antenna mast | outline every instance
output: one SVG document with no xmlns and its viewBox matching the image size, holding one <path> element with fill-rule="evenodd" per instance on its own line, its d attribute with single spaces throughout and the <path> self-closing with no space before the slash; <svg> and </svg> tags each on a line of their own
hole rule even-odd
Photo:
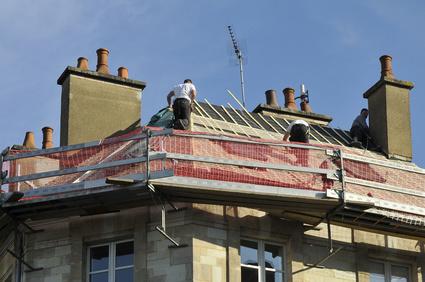
<svg viewBox="0 0 425 282">
<path fill-rule="evenodd" d="M 244 107 L 246 107 L 245 98 L 244 84 L 243 71 L 243 56 L 241 51 L 239 47 L 231 26 L 229 24 L 228 28 L 229 32 L 233 45 L 235 54 L 238 60 L 240 71 L 241 88 L 242 98 L 242 102 Z"/>
</svg>

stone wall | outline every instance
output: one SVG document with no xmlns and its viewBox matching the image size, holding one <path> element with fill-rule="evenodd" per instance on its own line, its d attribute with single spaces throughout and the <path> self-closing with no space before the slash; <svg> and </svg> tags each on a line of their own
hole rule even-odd
<svg viewBox="0 0 425 282">
<path fill-rule="evenodd" d="M 322 224 L 316 228 L 305 231 L 304 226 L 299 222 L 282 220 L 252 209 L 216 205 L 186 204 L 177 204 L 187 209 L 166 214 L 166 232 L 178 242 L 187 246 L 180 248 L 169 247 L 173 244 L 154 228 L 160 224 L 161 215 L 159 207 L 136 208 L 114 213 L 39 222 L 31 224 L 36 229 L 43 229 L 43 232 L 26 235 L 25 240 L 27 252 L 26 260 L 35 267 L 44 267 L 41 271 L 24 273 L 24 282 L 51 281 L 84 281 L 86 274 L 86 250 L 89 245 L 125 239 L 134 239 L 135 264 L 135 281 L 153 281 L 157 282 L 176 281 L 218 282 L 222 281 L 239 282 L 241 278 L 239 246 L 241 238 L 261 240 L 284 246 L 285 250 L 285 262 L 284 269 L 287 281 L 369 281 L 369 269 L 368 262 L 375 259 L 392 261 L 411 265 L 413 281 L 422 281 L 425 262 L 424 242 L 416 240 L 399 238 L 336 226 L 332 226 L 333 249 L 343 248 L 337 253 L 321 262 L 329 253 L 329 249 L 326 225 Z M 319 262 L 320 268 L 308 268 Z M 11 261 L 10 257 L 2 257 L 2 261 Z"/>
</svg>

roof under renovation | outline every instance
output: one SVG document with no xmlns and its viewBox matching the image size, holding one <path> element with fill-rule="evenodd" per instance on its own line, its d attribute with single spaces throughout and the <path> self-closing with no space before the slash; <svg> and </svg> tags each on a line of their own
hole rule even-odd
<svg viewBox="0 0 425 282">
<path fill-rule="evenodd" d="M 301 111 L 296 108 L 293 88 L 284 88 L 285 107 L 278 106 L 271 90 L 266 92 L 267 102 L 250 112 L 229 92 L 240 106 L 210 104 L 207 100 L 195 103 L 192 115 L 192 129 L 184 131 L 154 127 L 137 127 L 140 117 L 140 93 L 146 84 L 128 80 L 128 73 L 121 70 L 118 77 L 108 74 L 106 49 L 98 49 L 99 62 L 97 72 L 89 71 L 86 58 L 80 58 L 78 68 L 67 68 L 58 83 L 62 86 L 61 147 L 52 148 L 52 128 L 44 127 L 43 149 L 35 149 L 31 140 L 20 147 L 8 148 L 1 153 L 1 189 L 8 192 L 2 194 L 0 213 L 0 229 L 11 228 L 9 223 L 76 215 L 89 215 L 116 211 L 132 207 L 182 202 L 233 205 L 258 209 L 284 220 L 297 220 L 313 227 L 324 221 L 338 225 L 412 238 L 425 237 L 425 170 L 411 163 L 409 105 L 392 99 L 406 100 L 413 84 L 395 79 L 388 71 L 391 60 L 386 56 L 381 57 L 382 77 L 365 95 L 369 99 L 370 127 L 375 142 L 362 149 L 350 147 L 353 141 L 348 131 L 328 126 L 332 117 L 312 112 L 307 100 L 301 102 Z M 284 142 L 282 138 L 292 120 L 301 118 L 306 120 L 311 124 L 310 143 Z M 397 128 L 403 122 L 409 126 Z M 99 66 L 107 66 L 103 71 Z"/>
</svg>

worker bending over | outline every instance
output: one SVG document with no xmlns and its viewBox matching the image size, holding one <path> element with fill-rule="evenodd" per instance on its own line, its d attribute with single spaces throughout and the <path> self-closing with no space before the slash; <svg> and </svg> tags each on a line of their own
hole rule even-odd
<svg viewBox="0 0 425 282">
<path fill-rule="evenodd" d="M 285 134 L 283 138 L 284 141 L 288 141 L 298 142 L 309 143 L 310 127 L 308 123 L 306 121 L 302 120 L 293 120 L 289 125 Z"/>
<path fill-rule="evenodd" d="M 368 116 L 368 109 L 364 108 L 363 108 L 360 113 L 361 114 L 357 116 L 353 122 L 350 130 L 350 134 L 353 139 L 353 141 L 351 145 L 355 147 L 362 147 L 367 148 L 368 146 L 368 140 L 371 139 L 368 125 L 367 124 L 366 120 Z"/>
<path fill-rule="evenodd" d="M 187 79 L 182 83 L 184 84 L 179 84 L 173 87 L 167 96 L 167 100 L 169 108 L 173 110 L 174 115 L 175 119 L 173 129 L 179 129 L 188 130 L 190 126 L 191 112 L 191 106 L 196 96 L 196 89 L 191 80 Z M 171 100 L 174 96 L 174 101 Z"/>
</svg>

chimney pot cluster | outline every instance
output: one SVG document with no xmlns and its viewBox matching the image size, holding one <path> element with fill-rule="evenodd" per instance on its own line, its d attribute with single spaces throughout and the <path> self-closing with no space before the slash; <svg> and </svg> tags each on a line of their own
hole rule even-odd
<svg viewBox="0 0 425 282">
<path fill-rule="evenodd" d="M 107 74 L 111 74 L 109 73 L 108 58 L 109 54 L 109 50 L 105 48 L 100 48 L 96 51 L 97 55 L 97 62 L 96 71 L 100 73 Z M 84 57 L 79 57 L 77 60 L 77 68 L 79 68 L 83 70 L 89 70 L 89 66 L 88 59 Z M 118 68 L 117 75 L 122 78 L 128 79 L 128 70 L 127 68 L 122 66 Z"/>
<path fill-rule="evenodd" d="M 46 149 L 54 147 L 53 146 L 53 129 L 50 127 L 43 127 L 42 130 L 43 137 L 42 144 L 42 149 Z M 33 132 L 29 131 L 27 132 L 26 132 L 23 144 L 23 148 L 24 147 L 28 149 L 36 149 L 34 134 Z"/>
<path fill-rule="evenodd" d="M 294 110 L 298 110 L 296 105 L 295 102 L 295 89 L 289 87 L 284 89 L 282 91 L 284 95 L 285 101 L 284 107 L 287 108 Z M 276 91 L 271 89 L 266 91 L 265 90 L 266 101 L 266 105 L 273 107 L 279 107 L 279 105 L 277 101 Z M 307 100 L 303 100 L 300 104 L 301 110 L 302 111 L 310 113 L 312 112 L 310 105 Z"/>
</svg>

